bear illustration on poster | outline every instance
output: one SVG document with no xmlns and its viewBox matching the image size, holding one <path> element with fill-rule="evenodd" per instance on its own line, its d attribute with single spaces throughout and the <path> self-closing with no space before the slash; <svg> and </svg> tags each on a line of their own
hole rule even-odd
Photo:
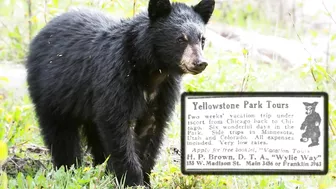
<svg viewBox="0 0 336 189">
<path fill-rule="evenodd" d="M 304 121 L 301 125 L 300 129 L 306 131 L 302 134 L 302 138 L 299 140 L 302 142 L 308 142 L 309 139 L 311 139 L 311 144 L 308 145 L 308 147 L 311 147 L 319 145 L 319 140 L 320 134 L 321 136 L 319 125 L 320 127 L 321 119 L 319 113 L 315 112 L 315 109 L 318 103 L 318 102 L 309 103 L 307 102 L 303 102 L 303 103 L 305 106 L 306 113 L 307 115 Z"/>
</svg>

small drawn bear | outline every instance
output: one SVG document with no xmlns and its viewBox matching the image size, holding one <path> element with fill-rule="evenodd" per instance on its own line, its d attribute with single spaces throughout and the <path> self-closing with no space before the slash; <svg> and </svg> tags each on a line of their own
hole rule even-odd
<svg viewBox="0 0 336 189">
<path fill-rule="evenodd" d="M 307 146 L 309 147 L 320 145 L 319 144 L 320 131 L 319 126 L 321 122 L 321 118 L 319 114 L 315 112 L 316 105 L 319 103 L 317 102 L 312 103 L 304 102 L 303 103 L 305 106 L 307 116 L 302 124 L 300 129 L 306 131 L 302 134 L 302 138 L 299 140 L 302 142 L 307 142 L 310 138 L 312 142 L 312 143 Z"/>
</svg>

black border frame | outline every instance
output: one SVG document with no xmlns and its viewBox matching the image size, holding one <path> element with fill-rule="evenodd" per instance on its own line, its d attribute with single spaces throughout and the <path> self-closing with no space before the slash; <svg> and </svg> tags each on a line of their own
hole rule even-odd
<svg viewBox="0 0 336 189">
<path fill-rule="evenodd" d="M 328 129 L 328 122 L 329 118 L 328 111 L 329 111 L 328 104 L 329 101 L 327 92 L 184 92 L 181 96 L 181 170 L 183 174 L 188 175 L 194 174 L 201 175 L 260 175 L 325 175 L 328 173 L 329 157 L 329 151 L 328 153 L 329 145 L 328 140 L 329 136 Z M 210 170 L 207 169 L 203 171 L 198 170 L 192 171 L 194 170 L 185 171 L 185 136 L 185 126 L 184 122 L 185 118 L 185 97 L 195 96 L 196 97 L 200 96 L 237 97 L 321 97 L 321 95 L 324 99 L 324 140 L 322 140 L 324 143 L 324 163 L 322 171 L 316 170 L 300 170 L 284 169 L 280 170 L 268 169 L 232 169 Z"/>
</svg>

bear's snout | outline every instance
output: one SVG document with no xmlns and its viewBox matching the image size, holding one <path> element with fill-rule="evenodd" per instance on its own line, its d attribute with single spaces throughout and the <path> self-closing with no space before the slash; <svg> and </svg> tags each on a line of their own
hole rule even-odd
<svg viewBox="0 0 336 189">
<path fill-rule="evenodd" d="M 200 59 L 196 61 L 193 62 L 193 67 L 194 65 L 195 69 L 197 69 L 201 71 L 202 71 L 206 68 L 208 64 L 206 60 L 202 58 L 203 59 Z"/>
<path fill-rule="evenodd" d="M 188 64 L 184 65 L 187 72 L 188 73 L 192 73 L 190 74 L 196 75 L 204 71 L 205 69 L 208 65 L 207 61 L 201 60 L 199 61 L 194 61 Z"/>
</svg>

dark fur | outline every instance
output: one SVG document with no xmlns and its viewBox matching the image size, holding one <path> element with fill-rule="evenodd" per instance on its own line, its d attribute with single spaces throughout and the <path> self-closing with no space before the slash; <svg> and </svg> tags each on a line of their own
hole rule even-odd
<svg viewBox="0 0 336 189">
<path fill-rule="evenodd" d="M 302 124 L 300 129 L 305 131 L 302 135 L 301 142 L 307 142 L 310 138 L 312 142 L 312 143 L 307 146 L 309 147 L 319 145 L 320 130 L 319 126 L 321 122 L 321 118 L 319 114 L 316 112 L 315 111 L 316 106 L 318 103 L 316 102 L 312 103 L 304 102 L 303 104 L 305 105 L 306 111 L 307 116 Z"/>
<path fill-rule="evenodd" d="M 195 8 L 179 3 L 171 3 L 167 0 L 150 0 L 148 12 L 144 12 L 131 19 L 115 20 L 96 11 L 90 10 L 70 11 L 59 16 L 50 21 L 31 42 L 27 62 L 29 92 L 33 101 L 45 143 L 50 148 L 55 167 L 70 166 L 76 163 L 81 164 L 81 150 L 79 142 L 79 127 L 83 125 L 94 160 L 94 164 L 100 164 L 110 155 L 107 167 L 109 171 L 114 171 L 119 181 L 126 172 L 126 186 L 150 184 L 149 174 L 154 166 L 164 132 L 179 95 L 179 87 L 182 75 L 188 73 L 197 74 L 203 71 L 206 66 L 202 51 L 204 44 L 201 39 L 208 21 L 214 8 L 214 0 L 204 0 Z M 195 10 L 202 10 L 199 15 Z M 132 123 L 135 128 L 133 134 Z M 181 40 L 181 36 L 187 40 Z"/>
</svg>

